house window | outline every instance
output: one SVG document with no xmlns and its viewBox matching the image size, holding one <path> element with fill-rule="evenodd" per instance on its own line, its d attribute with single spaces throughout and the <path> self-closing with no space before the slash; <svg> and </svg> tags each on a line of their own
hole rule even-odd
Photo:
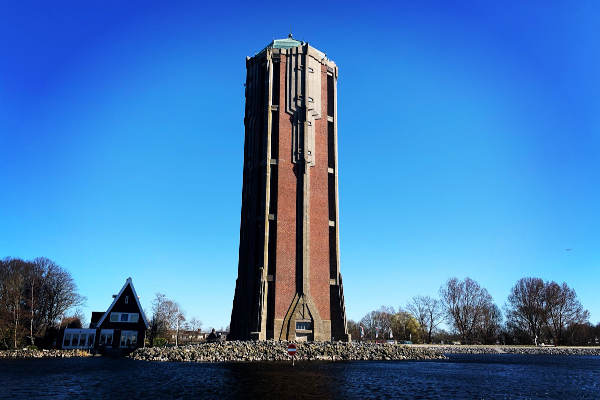
<svg viewBox="0 0 600 400">
<path fill-rule="evenodd" d="M 121 336 L 120 345 L 121 348 L 134 347 L 137 345 L 137 331 L 125 331 L 125 330 L 121 332 Z"/>
<path fill-rule="evenodd" d="M 67 347 L 70 346 L 71 339 L 71 335 L 72 334 L 68 333 L 64 335 L 63 347 Z"/>
<path fill-rule="evenodd" d="M 128 301 L 129 297 L 127 296 L 125 296 L 125 304 L 128 304 Z"/>
<path fill-rule="evenodd" d="M 138 322 L 139 318 L 139 313 L 125 313 L 113 312 L 110 316 L 110 321 L 113 322 L 123 322 L 134 323 Z"/>
<path fill-rule="evenodd" d="M 64 334 L 63 343 L 63 348 L 67 349 L 70 348 L 80 348 L 84 349 L 93 347 L 95 339 L 95 329 L 75 329 L 67 328 Z"/>
<path fill-rule="evenodd" d="M 111 346 L 113 342 L 113 330 L 102 330 L 100 336 L 100 344 L 103 345 Z"/>
</svg>

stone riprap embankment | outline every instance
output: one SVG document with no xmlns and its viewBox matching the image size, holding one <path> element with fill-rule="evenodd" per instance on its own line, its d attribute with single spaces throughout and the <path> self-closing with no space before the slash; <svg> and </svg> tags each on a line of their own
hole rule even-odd
<svg viewBox="0 0 600 400">
<path fill-rule="evenodd" d="M 566 355 L 589 356 L 600 356 L 600 347 L 561 347 L 539 346 L 521 346 L 485 345 L 414 345 L 414 347 L 426 348 L 434 350 L 444 354 L 511 354 L 534 355 Z"/>
<path fill-rule="evenodd" d="M 289 361 L 290 358 L 287 353 L 288 342 L 268 341 L 253 342 L 249 341 L 230 341 L 232 342 L 209 343 L 176 347 L 158 347 L 138 349 L 128 356 L 136 360 L 155 361 L 202 362 L 250 362 L 273 361 Z M 422 360 L 445 359 L 445 357 L 439 350 L 422 347 L 388 344 L 328 342 L 297 343 L 296 360 L 304 361 L 313 360 L 333 361 L 350 360 Z"/>
<path fill-rule="evenodd" d="M 0 351 L 0 359 L 4 359 L 8 358 L 12 359 L 27 358 L 61 358 L 82 357 L 86 357 L 90 356 L 90 353 L 84 351 L 78 350 L 55 350 L 6 350 Z"/>
</svg>

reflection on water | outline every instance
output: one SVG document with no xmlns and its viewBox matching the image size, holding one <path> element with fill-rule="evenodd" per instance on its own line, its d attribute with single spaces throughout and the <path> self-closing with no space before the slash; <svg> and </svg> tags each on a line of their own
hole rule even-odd
<svg viewBox="0 0 600 400">
<path fill-rule="evenodd" d="M 371 398 L 444 399 L 600 399 L 600 357 L 534 356 L 504 355 L 462 355 L 452 357 L 450 361 L 420 362 L 299 362 L 294 368 L 288 363 L 242 363 L 206 364 L 184 363 L 152 363 L 122 359 L 97 358 L 83 359 L 0 360 L 0 398 L 141 398 L 285 398 L 308 399 L 331 398 L 338 399 Z"/>
</svg>

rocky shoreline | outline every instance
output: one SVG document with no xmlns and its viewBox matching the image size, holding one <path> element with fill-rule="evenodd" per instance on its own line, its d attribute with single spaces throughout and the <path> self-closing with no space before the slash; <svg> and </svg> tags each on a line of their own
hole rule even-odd
<svg viewBox="0 0 600 400">
<path fill-rule="evenodd" d="M 455 354 L 506 354 L 600 356 L 600 347 L 552 347 L 484 345 L 407 345 L 364 343 L 358 342 L 347 343 L 339 342 L 311 342 L 297 344 L 296 359 L 300 361 L 342 361 L 391 360 L 432 360 L 447 359 L 446 355 Z M 193 362 L 243 362 L 290 361 L 286 351 L 288 342 L 264 341 L 265 342 L 233 341 L 231 342 L 209 343 L 176 347 L 159 347 L 138 349 L 128 356 L 133 359 L 147 361 Z"/>
<path fill-rule="evenodd" d="M 289 361 L 290 358 L 287 353 L 288 342 L 268 341 L 255 342 L 245 341 L 230 341 L 232 342 L 209 343 L 176 347 L 157 348 L 159 347 L 138 349 L 129 355 L 131 359 L 149 361 L 198 362 L 250 362 L 273 361 Z M 296 361 L 319 361 L 398 360 L 433 360 L 446 358 L 439 350 L 422 347 L 389 344 L 328 342 L 297 343 Z"/>
<path fill-rule="evenodd" d="M 41 358 L 61 358 L 84 357 L 88 357 L 92 355 L 86 351 L 78 350 L 59 350 L 55 349 L 47 350 L 30 350 L 24 349 L 22 350 L 4 350 L 0 351 L 0 359 L 14 359 Z"/>
<path fill-rule="evenodd" d="M 412 345 L 416 347 L 426 348 L 446 354 L 511 354 L 534 355 L 565 355 L 588 356 L 600 356 L 600 347 L 561 347 L 539 346 L 516 346 L 494 345 Z"/>
<path fill-rule="evenodd" d="M 332 361 L 435 360 L 446 359 L 449 354 L 499 354 L 600 356 L 600 347 L 549 347 L 486 345 L 407 345 L 364 343 L 358 342 L 348 343 L 338 342 L 297 343 L 296 361 Z M 287 352 L 287 342 L 266 341 L 262 342 L 240 341 L 233 341 L 173 347 L 139 348 L 127 357 L 137 360 L 181 362 L 245 362 L 290 361 Z M 62 358 L 91 357 L 90 353 L 80 350 L 23 350 L 0 350 L 0 359 Z"/>
</svg>

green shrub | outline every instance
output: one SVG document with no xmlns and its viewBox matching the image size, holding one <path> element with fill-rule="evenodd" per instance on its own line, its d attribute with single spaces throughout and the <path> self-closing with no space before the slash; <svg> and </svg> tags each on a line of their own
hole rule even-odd
<svg viewBox="0 0 600 400">
<path fill-rule="evenodd" d="M 165 347 L 166 346 L 168 342 L 167 339 L 163 338 L 155 338 L 154 341 L 153 346 L 161 347 Z"/>
</svg>

